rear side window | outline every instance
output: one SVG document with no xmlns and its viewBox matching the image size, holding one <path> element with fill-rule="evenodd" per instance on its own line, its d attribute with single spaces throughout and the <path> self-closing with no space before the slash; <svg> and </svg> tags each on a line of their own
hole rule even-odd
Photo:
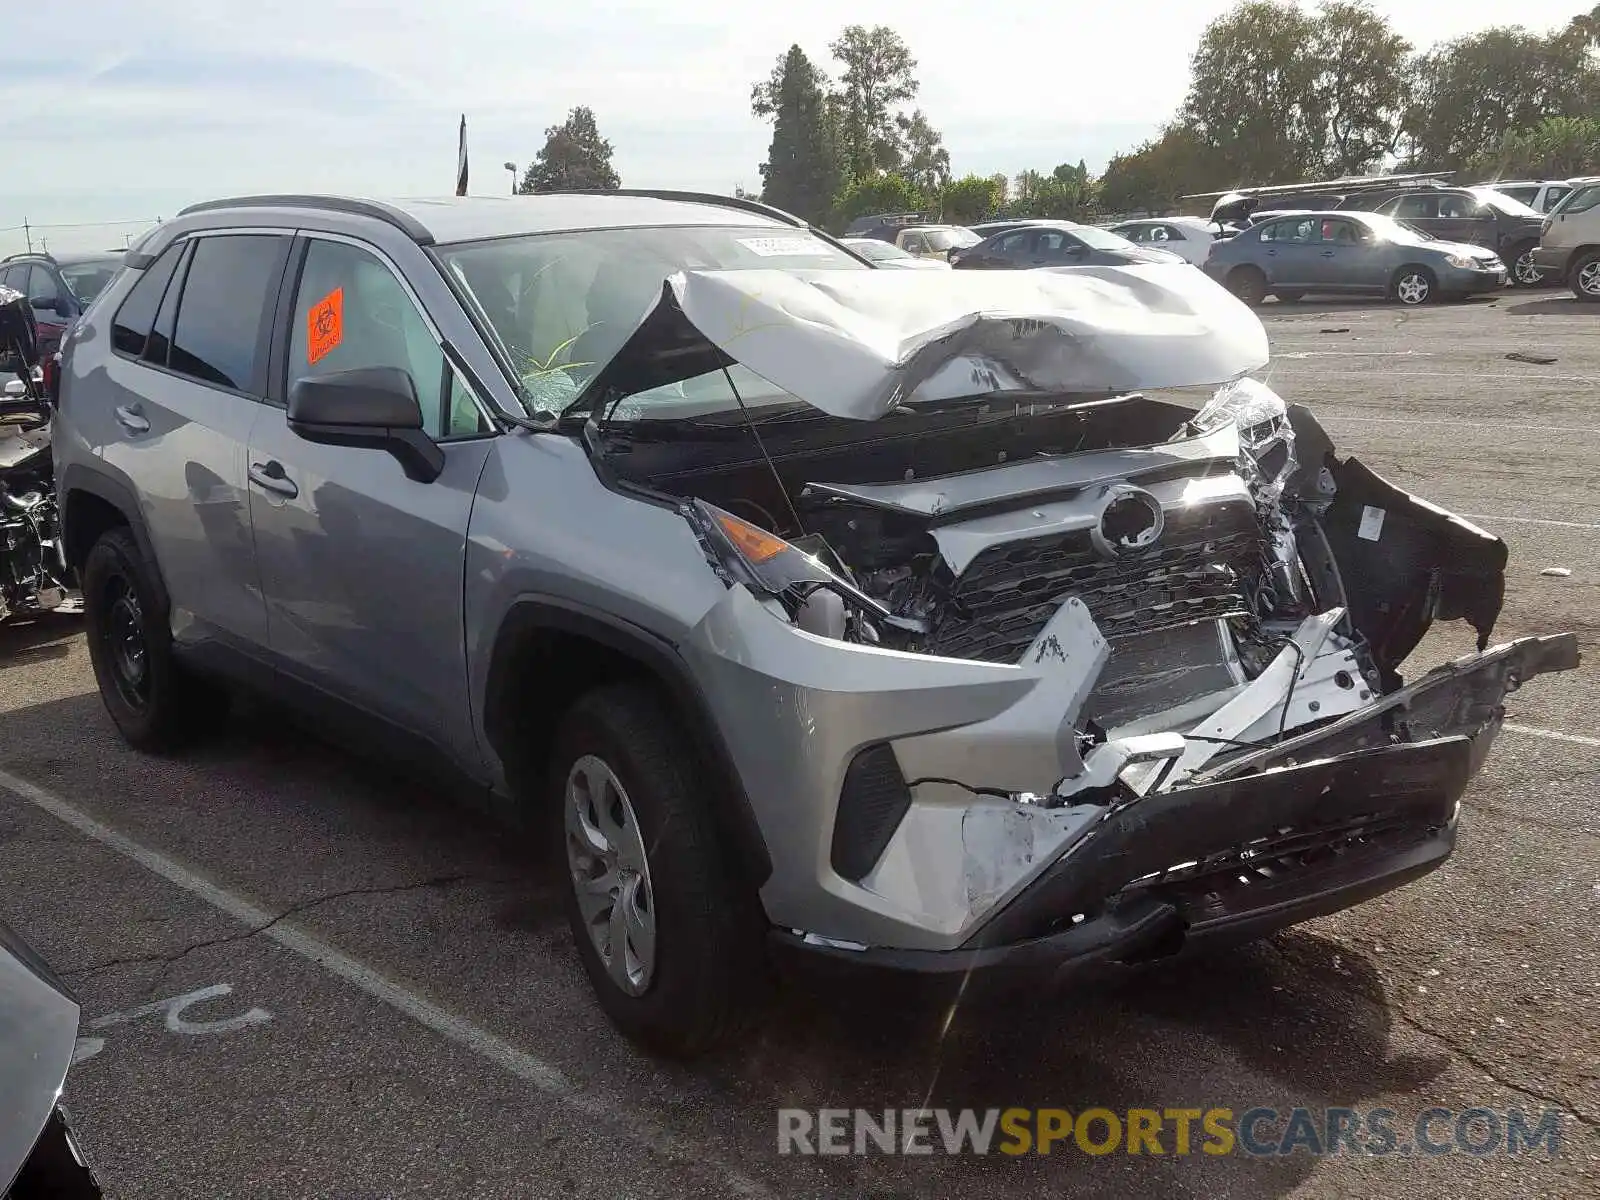
<svg viewBox="0 0 1600 1200">
<path fill-rule="evenodd" d="M 1566 198 L 1559 206 L 1559 210 L 1562 215 L 1569 215 L 1588 211 L 1600 204 L 1600 185 L 1588 185 L 1577 190 Z"/>
<path fill-rule="evenodd" d="M 139 358 L 144 354 L 148 338 L 164 293 L 185 247 L 184 242 L 170 246 L 150 267 L 146 268 L 119 308 L 112 324 L 112 344 L 116 352 Z"/>
<path fill-rule="evenodd" d="M 1503 187 L 1496 190 L 1522 203 L 1531 205 L 1538 193 L 1538 187 Z"/>
<path fill-rule="evenodd" d="M 248 234 L 199 237 L 182 286 L 168 367 L 204 383 L 258 394 L 264 390 L 265 337 L 290 239 L 283 236 Z"/>
</svg>

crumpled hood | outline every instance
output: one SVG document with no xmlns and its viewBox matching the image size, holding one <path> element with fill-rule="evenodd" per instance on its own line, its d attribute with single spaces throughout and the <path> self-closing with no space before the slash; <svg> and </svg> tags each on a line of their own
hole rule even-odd
<svg viewBox="0 0 1600 1200">
<path fill-rule="evenodd" d="M 1222 383 L 1265 365 L 1269 352 L 1265 329 L 1252 311 L 1216 283 L 1184 264 L 1030 271 L 705 271 L 680 273 L 667 280 L 660 299 L 595 384 L 648 374 L 652 387 L 709 369 L 703 356 L 681 353 L 686 337 L 696 333 L 723 354 L 793 395 L 836 417 L 878 419 L 906 400 L 943 400 L 1015 391 L 1092 394 Z M 669 363 L 659 347 L 677 346 Z"/>
</svg>

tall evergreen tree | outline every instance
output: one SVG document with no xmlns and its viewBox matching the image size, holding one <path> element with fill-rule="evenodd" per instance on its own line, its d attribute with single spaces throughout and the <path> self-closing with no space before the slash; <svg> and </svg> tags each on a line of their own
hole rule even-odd
<svg viewBox="0 0 1600 1200">
<path fill-rule="evenodd" d="M 610 142 L 600 137 L 593 111 L 584 105 L 572 109 L 565 123 L 547 128 L 545 145 L 527 170 L 519 189 L 523 194 L 556 191 L 611 191 L 620 188 L 620 180 L 612 164 L 613 147 Z"/>
<path fill-rule="evenodd" d="M 752 112 L 759 117 L 772 117 L 773 134 L 766 162 L 760 166 L 763 200 L 818 225 L 827 218 L 839 188 L 840 178 L 832 120 L 824 90 L 827 81 L 798 45 L 793 45 L 777 62 L 769 80 L 752 88 Z"/>
</svg>

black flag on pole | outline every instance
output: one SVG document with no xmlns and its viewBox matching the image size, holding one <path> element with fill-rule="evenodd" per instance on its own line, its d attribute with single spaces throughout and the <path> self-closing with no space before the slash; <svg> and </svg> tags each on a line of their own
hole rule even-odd
<svg viewBox="0 0 1600 1200">
<path fill-rule="evenodd" d="M 456 188 L 456 196 L 463 196 L 467 195 L 468 181 L 468 157 L 465 114 L 463 114 L 460 121 L 458 159 L 458 174 Z"/>
</svg>

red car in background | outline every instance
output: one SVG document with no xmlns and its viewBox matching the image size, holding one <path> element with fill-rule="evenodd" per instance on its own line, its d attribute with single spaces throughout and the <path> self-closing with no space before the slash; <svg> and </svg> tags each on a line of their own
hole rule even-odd
<svg viewBox="0 0 1600 1200">
<path fill-rule="evenodd" d="M 37 323 L 41 358 L 47 360 L 55 353 L 65 332 L 123 267 L 123 254 L 119 252 L 97 252 L 55 255 L 40 252 L 15 254 L 0 261 L 0 286 L 9 287 L 27 296 Z"/>
</svg>

